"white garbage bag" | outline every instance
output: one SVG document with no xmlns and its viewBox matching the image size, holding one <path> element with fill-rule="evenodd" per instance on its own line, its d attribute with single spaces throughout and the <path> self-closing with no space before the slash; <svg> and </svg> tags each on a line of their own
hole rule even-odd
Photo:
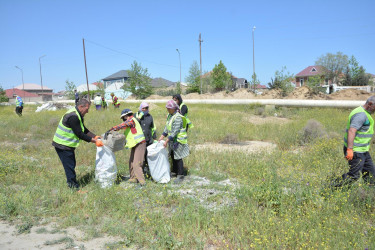
<svg viewBox="0 0 375 250">
<path fill-rule="evenodd" d="M 97 147 L 96 160 L 95 176 L 95 180 L 99 183 L 102 188 L 104 188 L 112 186 L 116 179 L 117 175 L 117 169 L 115 155 L 112 151 L 111 149 L 106 146 L 101 146 L 103 147 Z"/>
<path fill-rule="evenodd" d="M 159 141 L 161 142 L 154 143 L 147 147 L 147 158 L 150 171 L 152 177 L 155 182 L 162 183 L 168 183 L 170 180 L 170 166 L 168 158 L 168 153 L 166 149 L 163 145 L 164 141 Z"/>
</svg>

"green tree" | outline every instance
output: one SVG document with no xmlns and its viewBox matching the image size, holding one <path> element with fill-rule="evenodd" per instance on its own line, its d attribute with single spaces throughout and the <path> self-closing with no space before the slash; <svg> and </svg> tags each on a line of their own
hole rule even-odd
<svg viewBox="0 0 375 250">
<path fill-rule="evenodd" d="M 185 80 L 188 84 L 187 92 L 190 93 L 196 92 L 199 93 L 200 91 L 200 70 L 197 61 L 193 61 L 192 65 L 191 65 L 189 70 L 189 74 L 185 79 Z"/>
<path fill-rule="evenodd" d="M 6 93 L 1 85 L 0 86 L 0 102 L 8 102 L 9 100 L 9 99 L 6 95 Z"/>
<path fill-rule="evenodd" d="M 283 66 L 280 72 L 278 69 L 275 73 L 274 78 L 271 78 L 271 82 L 269 83 L 268 84 L 271 90 L 272 89 L 279 89 L 282 91 L 282 95 L 285 96 L 290 93 L 293 89 L 293 87 L 291 83 L 291 80 L 295 77 L 289 71 L 288 73 L 286 66 Z"/>
<path fill-rule="evenodd" d="M 369 78 L 370 78 L 366 73 L 364 68 L 362 67 L 364 66 L 360 66 L 358 71 L 359 71 L 357 75 L 352 79 L 352 85 L 355 86 L 365 86 L 369 84 Z"/>
<path fill-rule="evenodd" d="M 257 77 L 256 73 L 255 72 L 252 76 L 252 79 L 249 84 L 249 88 L 253 91 L 255 92 L 256 90 L 256 86 L 260 84 L 260 82 Z"/>
<path fill-rule="evenodd" d="M 324 92 L 324 89 L 321 87 L 323 76 L 318 74 L 319 75 L 316 75 L 309 77 L 307 82 L 306 84 L 312 91 L 312 92 L 316 94 L 320 92 Z"/>
<path fill-rule="evenodd" d="M 220 61 L 219 64 L 215 65 L 214 69 L 213 67 L 212 77 L 213 83 L 215 90 L 219 91 L 224 90 L 225 87 L 230 85 L 231 79 L 230 75 L 227 71 L 227 69 L 220 59 Z"/>
<path fill-rule="evenodd" d="M 124 85 L 122 88 L 126 91 L 128 91 L 134 94 L 137 98 L 141 99 L 145 99 L 146 98 L 152 94 L 151 79 L 147 68 L 143 68 L 140 63 L 139 65 L 136 61 L 134 61 L 131 66 L 131 70 L 128 70 L 129 79 Z"/>
<path fill-rule="evenodd" d="M 316 65 L 322 66 L 326 69 L 324 73 L 328 79 L 332 81 L 333 83 L 337 83 L 338 82 L 338 78 L 343 72 L 347 67 L 349 64 L 348 56 L 344 54 L 341 52 L 337 52 L 336 54 L 328 53 L 325 55 L 320 56 L 316 61 Z"/>
<path fill-rule="evenodd" d="M 69 99 L 75 100 L 73 99 L 75 99 L 75 95 L 74 90 L 76 89 L 76 85 L 72 82 L 71 82 L 68 80 L 66 80 L 66 84 L 65 89 L 66 90 L 65 94 L 68 98 Z"/>
<path fill-rule="evenodd" d="M 349 61 L 349 64 L 346 69 L 345 73 L 345 77 L 342 83 L 345 86 L 363 86 L 368 85 L 369 81 L 369 78 L 364 69 L 363 66 L 359 66 L 359 64 L 355 57 L 354 58 L 353 54 Z"/>
</svg>

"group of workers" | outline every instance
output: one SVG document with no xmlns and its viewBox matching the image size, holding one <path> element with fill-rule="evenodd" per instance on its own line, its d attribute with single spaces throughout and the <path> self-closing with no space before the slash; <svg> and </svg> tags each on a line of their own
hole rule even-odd
<svg viewBox="0 0 375 250">
<path fill-rule="evenodd" d="M 137 112 L 127 109 L 122 110 L 120 117 L 123 122 L 118 125 L 112 127 L 106 132 L 123 130 L 126 138 L 126 148 L 130 149 L 129 168 L 130 177 L 128 181 L 131 183 L 138 183 L 140 187 L 145 186 L 145 174 L 147 171 L 147 151 L 146 147 L 152 144 L 156 138 L 156 127 L 152 116 L 149 112 L 149 103 L 142 102 Z M 74 150 L 78 147 L 80 140 L 95 143 L 97 147 L 104 146 L 101 138 L 87 129 L 84 124 L 84 116 L 88 113 L 90 106 L 90 102 L 85 99 L 81 99 L 77 102 L 76 107 L 69 110 L 64 114 L 59 123 L 52 142 L 64 168 L 68 186 L 79 190 L 79 183 L 77 182 L 75 169 L 76 163 Z M 187 133 L 188 127 L 192 128 L 193 125 L 187 116 L 188 112 L 188 108 L 183 102 L 181 96 L 178 94 L 173 96 L 173 99 L 167 102 L 166 107 L 168 113 L 165 127 L 158 141 L 164 140 L 164 147 L 168 147 L 169 153 L 172 160 L 172 171 L 171 175 L 176 177 L 174 183 L 179 184 L 184 180 L 184 168 L 183 159 L 190 154 L 189 147 L 187 141 Z"/>
<path fill-rule="evenodd" d="M 375 111 L 375 95 L 368 98 L 365 104 L 354 109 L 349 115 L 344 138 L 344 153 L 349 165 L 349 171 L 341 176 L 339 181 L 334 184 L 335 187 L 342 187 L 343 185 L 350 184 L 362 177 L 365 182 L 371 185 L 375 185 L 375 168 L 371 156 L 369 152 L 371 140 L 374 134 L 374 120 L 371 116 Z M 83 118 L 88 111 L 91 103 L 86 99 L 82 99 L 77 102 L 76 107 L 72 108 L 62 117 L 57 129 L 52 143 L 64 167 L 69 187 L 79 188 L 76 178 L 75 168 L 76 164 L 74 150 L 79 144 L 80 140 L 95 143 L 98 147 L 104 145 L 99 137 L 88 130 L 84 125 Z M 129 162 L 130 182 L 137 183 L 141 185 L 145 185 L 144 171 L 146 152 L 146 147 L 152 143 L 156 137 L 155 130 L 156 128 L 152 117 L 148 110 L 149 106 L 146 102 L 142 102 L 140 106 L 139 111 L 135 113 L 129 109 L 124 109 L 121 113 L 120 117 L 123 121 L 122 123 L 109 129 L 109 131 L 113 131 L 124 130 L 127 142 L 126 147 L 131 149 Z M 184 170 L 183 159 L 189 155 L 189 147 L 187 143 L 187 136 L 188 128 L 193 126 L 187 116 L 188 110 L 187 106 L 184 104 L 180 95 L 174 95 L 172 100 L 167 101 L 166 107 L 168 114 L 166 124 L 162 134 L 157 141 L 165 140 L 164 147 L 168 147 L 172 162 L 172 174 L 175 173 L 177 177 L 174 183 L 179 183 L 183 181 L 184 177 Z M 22 100 L 17 99 L 17 107 L 22 107 Z"/>
</svg>

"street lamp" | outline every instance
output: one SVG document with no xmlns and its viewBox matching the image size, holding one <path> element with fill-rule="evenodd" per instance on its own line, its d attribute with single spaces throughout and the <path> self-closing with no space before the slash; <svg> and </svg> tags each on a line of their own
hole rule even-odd
<svg viewBox="0 0 375 250">
<path fill-rule="evenodd" d="M 40 72 L 41 83 L 42 93 L 41 91 L 42 95 L 42 102 L 43 100 L 43 87 L 42 78 L 41 63 L 41 58 L 45 57 L 47 55 L 42 55 L 44 56 L 39 57 Z"/>
<path fill-rule="evenodd" d="M 20 70 L 22 75 L 22 79 L 23 89 L 22 88 L 23 92 L 23 96 L 25 99 L 24 85 L 23 72 L 23 70 L 17 66 L 15 66 L 16 68 Z"/>
<path fill-rule="evenodd" d="M 252 31 L 253 48 L 253 77 L 254 91 L 255 93 L 256 88 L 255 83 L 256 85 L 255 80 L 255 63 L 254 48 L 254 32 L 256 28 L 254 25 Z"/>
<path fill-rule="evenodd" d="M 175 50 L 178 52 L 179 56 L 180 70 L 180 85 L 181 83 L 181 60 L 180 53 L 178 49 Z"/>
</svg>

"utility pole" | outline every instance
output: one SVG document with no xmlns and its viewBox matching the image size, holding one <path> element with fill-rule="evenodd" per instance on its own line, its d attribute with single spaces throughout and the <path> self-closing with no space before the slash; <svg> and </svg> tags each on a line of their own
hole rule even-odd
<svg viewBox="0 0 375 250">
<path fill-rule="evenodd" d="M 43 87 L 42 78 L 41 63 L 41 58 L 45 57 L 47 55 L 42 55 L 44 56 L 39 57 L 40 72 L 41 83 L 42 93 L 41 91 L 42 95 L 42 102 L 43 100 Z"/>
<path fill-rule="evenodd" d="M 181 61 L 180 52 L 177 48 L 176 51 L 178 52 L 179 56 L 180 70 L 180 81 L 179 86 L 181 86 Z"/>
<path fill-rule="evenodd" d="M 253 78 L 252 76 L 253 80 L 254 88 L 254 94 L 256 90 L 256 85 L 255 80 L 256 76 L 255 75 L 255 62 L 254 47 L 254 32 L 256 28 L 254 25 L 252 31 L 253 48 Z"/>
<path fill-rule="evenodd" d="M 199 34 L 199 38 L 198 42 L 199 40 L 200 55 L 200 94 L 202 94 L 202 63 L 201 48 L 201 42 L 202 44 L 203 40 L 201 40 L 201 33 Z"/>
<path fill-rule="evenodd" d="M 83 44 L 84 60 L 85 66 L 86 78 L 87 84 L 88 98 L 89 103 L 90 101 L 90 95 L 89 88 L 88 79 L 87 70 L 86 59 L 85 50 L 85 46 L 84 37 L 83 40 Z"/>
</svg>

